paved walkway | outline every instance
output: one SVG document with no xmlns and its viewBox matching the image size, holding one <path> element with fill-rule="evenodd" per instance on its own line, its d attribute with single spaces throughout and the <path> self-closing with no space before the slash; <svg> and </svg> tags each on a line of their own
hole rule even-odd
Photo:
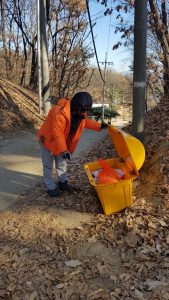
<svg viewBox="0 0 169 300">
<path fill-rule="evenodd" d="M 39 147 L 35 133 L 24 132 L 24 134 L 19 136 L 8 139 L 5 144 L 0 147 L 0 205 L 0 209 L 5 209 L 11 204 L 15 202 L 17 197 L 21 194 L 34 187 L 37 183 L 42 181 L 42 166 L 40 156 Z M 78 157 L 81 151 L 89 148 L 96 142 L 106 136 L 107 132 L 105 130 L 99 133 L 90 130 L 85 130 L 85 131 L 74 154 L 74 157 Z"/>
<path fill-rule="evenodd" d="M 1 141 L 0 154 L 0 210 L 5 209 L 15 202 L 17 197 L 28 190 L 35 187 L 36 184 L 42 181 L 42 166 L 40 156 L 39 147 L 35 133 L 25 132 L 23 134 L 15 137 L 9 138 L 5 143 Z M 80 154 L 80 152 L 88 149 L 98 141 L 103 138 L 107 135 L 107 131 L 103 129 L 100 133 L 93 131 L 89 130 L 85 130 L 83 134 L 76 150 L 73 156 L 77 158 Z M 119 123 L 115 122 L 114 125 L 123 125 L 123 123 Z"/>
</svg>

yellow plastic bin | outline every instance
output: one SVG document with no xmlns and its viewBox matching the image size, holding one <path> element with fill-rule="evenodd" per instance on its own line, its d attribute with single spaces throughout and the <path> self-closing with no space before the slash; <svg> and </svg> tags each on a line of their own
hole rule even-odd
<svg viewBox="0 0 169 300">
<path fill-rule="evenodd" d="M 138 171 L 144 163 L 145 157 L 145 150 L 143 144 L 137 139 L 121 130 L 119 130 L 112 126 L 108 126 L 108 131 L 110 135 L 118 156 L 110 159 L 106 159 L 106 162 L 111 166 L 118 169 L 125 169 L 125 171 L 128 175 L 129 179 L 121 180 L 116 183 L 110 184 L 97 184 L 92 176 L 92 172 L 97 170 L 101 168 L 98 161 L 94 162 L 86 163 L 84 166 L 87 175 L 91 184 L 95 188 L 100 200 L 105 214 L 109 215 L 112 213 L 117 212 L 124 209 L 132 204 L 132 183 L 134 179 L 138 177 Z"/>
</svg>

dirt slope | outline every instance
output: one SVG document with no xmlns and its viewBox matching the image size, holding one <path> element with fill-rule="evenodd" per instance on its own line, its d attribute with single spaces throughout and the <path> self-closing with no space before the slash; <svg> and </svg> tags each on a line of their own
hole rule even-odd
<svg viewBox="0 0 169 300">
<path fill-rule="evenodd" d="M 168 117 L 169 113 L 169 106 L 163 106 L 159 104 L 151 111 L 146 115 L 145 130 L 146 161 L 140 173 L 141 177 L 140 183 L 137 189 L 136 189 L 139 196 L 144 195 L 145 199 L 151 202 L 156 200 L 161 207 L 165 207 L 165 209 L 169 209 L 169 146 L 169 121 Z"/>
<path fill-rule="evenodd" d="M 38 110 L 38 99 L 36 94 L 28 90 L 10 82 L 11 81 L 5 80 L 0 78 L 0 132 L 8 132 L 14 129 L 23 129 L 33 127 L 40 125 L 43 118 L 39 115 Z"/>
</svg>

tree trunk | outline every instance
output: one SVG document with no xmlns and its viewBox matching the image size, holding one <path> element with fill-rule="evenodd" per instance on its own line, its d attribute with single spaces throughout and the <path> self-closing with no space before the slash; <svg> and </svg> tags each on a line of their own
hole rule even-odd
<svg viewBox="0 0 169 300">
<path fill-rule="evenodd" d="M 161 61 L 163 65 L 163 70 L 164 90 L 164 96 L 166 102 L 167 97 L 169 100 L 169 43 L 168 26 L 167 19 L 166 2 L 165 0 L 161 1 L 161 13 L 159 12 L 156 1 L 154 0 L 149 0 L 149 3 L 151 11 L 151 15 L 153 22 L 155 32 L 158 40 L 161 46 L 161 47 L 163 54 L 162 61 Z"/>
<path fill-rule="evenodd" d="M 5 68 L 6 68 L 5 72 L 5 76 L 8 80 L 8 74 L 9 64 L 8 53 L 6 45 L 6 40 L 5 25 L 5 17 L 4 12 L 5 12 L 4 8 L 4 4 L 2 0 L 1 2 L 1 30 L 2 40 L 4 53 L 5 61 Z"/>
<path fill-rule="evenodd" d="M 167 63 L 166 65 L 166 59 L 163 64 L 164 71 L 163 73 L 164 89 L 164 98 L 162 102 L 164 103 L 162 104 L 164 104 L 168 103 L 169 99 L 168 100 L 169 96 L 169 67 Z"/>
<path fill-rule="evenodd" d="M 37 57 L 35 48 L 35 44 L 33 44 L 31 48 L 32 53 L 31 68 L 31 73 L 30 78 L 29 85 L 31 89 L 36 89 L 37 87 L 37 78 L 38 80 L 37 75 Z"/>
<path fill-rule="evenodd" d="M 27 53 L 26 42 L 24 37 L 23 35 L 23 39 L 24 53 L 24 60 L 22 69 L 22 73 L 20 83 L 21 86 L 24 86 L 25 84 L 26 71 L 27 59 Z"/>
</svg>

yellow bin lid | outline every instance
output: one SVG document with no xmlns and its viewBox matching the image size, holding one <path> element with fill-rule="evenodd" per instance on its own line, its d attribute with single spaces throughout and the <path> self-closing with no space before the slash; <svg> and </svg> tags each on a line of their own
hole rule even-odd
<svg viewBox="0 0 169 300">
<path fill-rule="evenodd" d="M 121 130 L 119 130 L 112 126 L 108 126 L 108 131 L 109 133 L 118 155 L 123 161 L 125 161 L 128 166 L 128 167 L 132 169 L 137 176 L 138 174 L 138 170 L 140 169 L 144 162 L 145 158 L 145 149 L 142 143 L 136 138 L 132 136 Z"/>
</svg>

